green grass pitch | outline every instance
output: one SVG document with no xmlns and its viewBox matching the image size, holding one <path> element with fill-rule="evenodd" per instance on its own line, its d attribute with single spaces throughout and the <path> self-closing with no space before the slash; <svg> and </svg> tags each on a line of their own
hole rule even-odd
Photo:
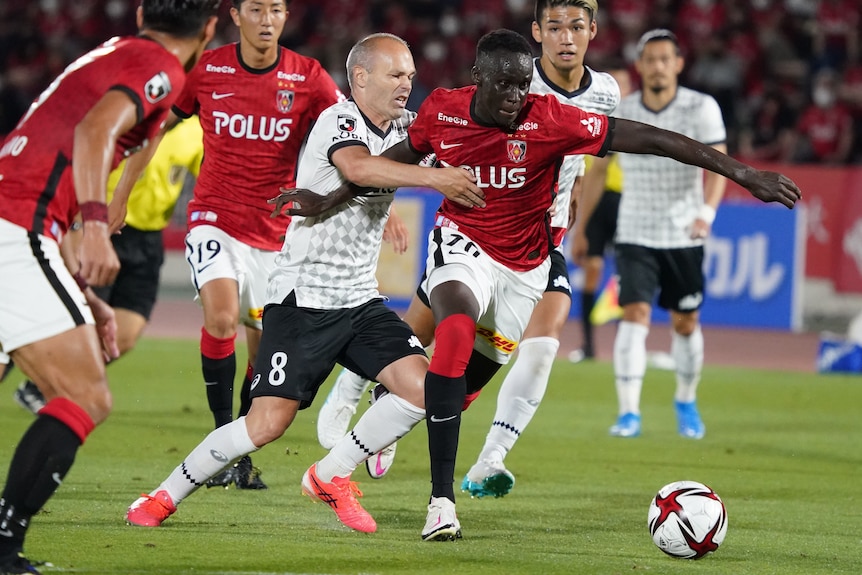
<svg viewBox="0 0 862 575">
<path fill-rule="evenodd" d="M 465 539 L 450 543 L 424 543 L 419 538 L 430 488 L 424 424 L 400 442 L 396 462 L 389 475 L 375 482 L 361 468 L 354 474 L 365 494 L 363 504 L 378 520 L 378 533 L 367 536 L 342 527 L 328 509 L 300 495 L 300 474 L 325 453 L 316 443 L 315 414 L 330 386 L 326 383 L 314 407 L 302 413 L 284 437 L 253 456 L 270 488 L 262 493 L 204 488 L 187 499 L 161 529 L 132 528 L 123 523 L 124 510 L 141 492 L 152 490 L 212 427 L 200 374 L 197 341 L 145 339 L 131 355 L 109 368 L 116 404 L 111 418 L 88 439 L 66 481 L 32 523 L 26 550 L 31 559 L 51 561 L 45 573 L 205 574 L 346 573 L 501 574 L 655 574 L 814 575 L 862 573 L 862 378 L 706 367 L 698 401 L 708 432 L 701 442 L 678 437 L 672 405 L 673 374 L 650 370 L 643 385 L 643 437 L 630 440 L 610 438 L 606 431 L 617 413 L 611 365 L 556 363 L 545 402 L 506 462 L 518 479 L 512 493 L 502 499 L 457 499 Z M 697 562 L 668 558 L 654 546 L 646 528 L 648 503 L 661 485 L 685 478 L 710 484 L 723 498 L 729 513 L 728 536 L 718 552 Z M 456 483 L 474 461 L 493 415 L 499 376 L 463 417 Z M 5 472 L 15 445 L 32 418 L 10 399 L 21 374 L 16 373 L 0 389 L 0 465 Z"/>
</svg>

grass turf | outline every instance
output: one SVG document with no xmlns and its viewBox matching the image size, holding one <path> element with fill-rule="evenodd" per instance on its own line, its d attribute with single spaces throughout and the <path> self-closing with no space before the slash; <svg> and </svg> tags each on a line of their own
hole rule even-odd
<svg viewBox="0 0 862 575">
<path fill-rule="evenodd" d="M 378 521 L 377 534 L 353 533 L 339 524 L 329 509 L 300 496 L 300 474 L 325 453 L 316 443 L 315 414 L 330 384 L 324 386 L 315 406 L 301 414 L 283 438 L 253 456 L 270 488 L 262 492 L 204 488 L 187 499 L 161 529 L 132 528 L 123 523 L 124 510 L 141 492 L 152 490 L 212 427 L 199 370 L 197 342 L 147 339 L 128 357 L 109 368 L 116 403 L 112 417 L 89 438 L 61 488 L 32 523 L 26 549 L 30 558 L 54 563 L 44 572 L 156 574 L 383 573 L 511 573 L 620 574 L 624 573 L 802 575 L 859 573 L 862 557 L 860 471 L 862 467 L 862 379 L 854 377 L 707 367 L 698 398 L 708 433 L 701 442 L 679 438 L 672 406 L 673 374 L 652 370 L 647 374 L 642 401 L 643 437 L 626 441 L 606 435 L 617 409 L 610 364 L 557 362 L 547 395 L 536 417 L 506 461 L 518 480 L 512 493 L 502 499 L 457 499 L 465 539 L 452 543 L 423 543 L 419 539 L 430 489 L 424 424 L 400 442 L 395 466 L 387 477 L 374 482 L 361 467 L 355 475 L 365 493 L 363 503 Z M 695 562 L 669 558 L 654 547 L 645 525 L 649 500 L 662 485 L 681 478 L 706 482 L 722 496 L 730 515 L 727 539 L 717 553 Z M 456 483 L 475 460 L 493 414 L 499 376 L 463 417 Z M 5 470 L 15 445 L 32 418 L 10 398 L 18 373 L 1 388 L 0 466 Z"/>
</svg>

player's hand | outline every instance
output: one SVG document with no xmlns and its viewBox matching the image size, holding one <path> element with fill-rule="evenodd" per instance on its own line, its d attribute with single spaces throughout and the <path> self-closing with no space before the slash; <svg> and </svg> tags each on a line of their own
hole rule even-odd
<svg viewBox="0 0 862 575">
<path fill-rule="evenodd" d="M 575 232 L 572 237 L 571 248 L 571 259 L 578 265 L 582 267 L 586 262 L 589 244 L 585 234 L 580 232 Z"/>
<path fill-rule="evenodd" d="M 792 209 L 797 201 L 802 198 L 802 193 L 795 183 L 789 178 L 779 173 L 774 172 L 757 170 L 752 181 L 745 186 L 754 197 L 764 202 L 778 202 Z"/>
<path fill-rule="evenodd" d="M 108 207 L 108 226 L 111 234 L 120 233 L 121 228 L 125 226 L 125 219 L 127 212 L 127 204 L 124 202 L 119 202 L 111 201 Z"/>
<path fill-rule="evenodd" d="M 409 243 L 409 231 L 401 218 L 393 210 L 390 214 L 383 231 L 383 240 L 392 245 L 394 251 L 398 254 L 402 254 L 407 251 Z"/>
<path fill-rule="evenodd" d="M 83 225 L 83 234 L 79 248 L 78 257 L 80 268 L 79 273 L 89 285 L 102 286 L 112 284 L 120 268 L 120 263 L 113 247 L 108 232 L 109 228 L 105 223 L 97 221 L 86 221 Z"/>
<path fill-rule="evenodd" d="M 117 342 L 117 325 L 114 310 L 103 300 L 96 295 L 92 289 L 85 289 L 84 293 L 95 320 L 97 332 L 102 343 L 104 360 L 108 362 L 119 357 L 120 354 Z"/>
<path fill-rule="evenodd" d="M 438 190 L 449 200 L 467 208 L 478 207 L 485 207 L 484 193 L 476 183 L 476 179 L 472 171 L 458 167 L 437 168 L 429 172 L 433 179 L 430 187 Z"/>
<path fill-rule="evenodd" d="M 699 218 L 695 219 L 690 228 L 690 239 L 704 239 L 709 236 L 711 229 L 711 224 L 702 219 Z"/>
<path fill-rule="evenodd" d="M 275 205 L 270 217 L 275 218 L 281 215 L 294 216 L 313 217 L 325 212 L 342 202 L 345 198 L 341 200 L 337 194 L 320 195 L 308 189 L 294 188 L 279 188 L 281 193 L 277 196 L 268 200 L 267 203 Z"/>
</svg>

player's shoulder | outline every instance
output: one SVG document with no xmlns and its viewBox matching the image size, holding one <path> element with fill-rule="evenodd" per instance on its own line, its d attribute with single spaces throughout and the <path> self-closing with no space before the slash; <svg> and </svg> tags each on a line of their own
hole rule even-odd
<svg viewBox="0 0 862 575">
<path fill-rule="evenodd" d="M 586 66 L 584 67 L 590 75 L 591 80 L 587 92 L 593 94 L 594 98 L 611 103 L 615 105 L 619 103 L 621 96 L 619 85 L 615 78 L 609 73 L 600 71 L 596 71 Z"/>
<path fill-rule="evenodd" d="M 475 92 L 476 86 L 464 86 L 466 87 L 454 88 L 443 88 L 439 87 L 432 90 L 425 101 L 438 102 L 470 100 Z"/>
<path fill-rule="evenodd" d="M 318 73 L 324 69 L 321 63 L 315 58 L 301 54 L 283 46 L 280 46 L 279 68 L 283 70 L 295 70 L 296 74 L 307 73 Z"/>
<path fill-rule="evenodd" d="M 714 97 L 706 93 L 684 86 L 678 86 L 677 98 L 683 104 L 695 106 L 701 106 L 716 103 L 716 101 Z"/>
</svg>

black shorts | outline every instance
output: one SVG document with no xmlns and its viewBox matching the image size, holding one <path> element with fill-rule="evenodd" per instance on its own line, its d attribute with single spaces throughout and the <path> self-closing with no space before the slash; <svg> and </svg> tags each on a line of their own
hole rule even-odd
<svg viewBox="0 0 862 575">
<path fill-rule="evenodd" d="M 319 388 L 329 375 L 336 363 L 368 379 L 374 379 L 386 367 L 397 360 L 410 355 L 426 355 L 421 344 L 408 325 L 380 300 L 374 300 L 350 309 L 322 310 L 296 307 L 292 295 L 282 304 L 270 304 L 264 308 L 262 337 L 258 352 L 250 396 L 276 396 L 300 401 L 300 410 L 310 406 Z"/>
<path fill-rule="evenodd" d="M 551 261 L 551 266 L 549 272 L 549 282 L 544 292 L 559 292 L 571 296 L 572 291 L 569 281 L 568 270 L 565 258 L 559 250 L 553 249 L 550 255 Z"/>
<path fill-rule="evenodd" d="M 612 245 L 616 231 L 618 212 L 621 194 L 617 192 L 605 191 L 596 207 L 587 224 L 585 232 L 589 245 L 587 255 L 591 257 L 603 256 L 607 248 Z"/>
<path fill-rule="evenodd" d="M 658 290 L 658 305 L 664 309 L 686 313 L 699 309 L 703 303 L 704 283 L 703 265 L 704 251 L 702 246 L 697 247 L 673 249 L 657 249 L 631 244 L 616 244 L 616 265 L 619 278 L 619 305 L 624 306 L 631 303 L 644 302 L 652 304 Z"/>
<path fill-rule="evenodd" d="M 112 285 L 94 289 L 97 295 L 114 308 L 122 308 L 138 313 L 148 320 L 156 301 L 159 285 L 161 267 L 164 261 L 164 251 L 161 231 L 142 231 L 126 225 L 120 233 L 112 236 L 112 242 L 120 262 L 120 270 Z"/>
</svg>

